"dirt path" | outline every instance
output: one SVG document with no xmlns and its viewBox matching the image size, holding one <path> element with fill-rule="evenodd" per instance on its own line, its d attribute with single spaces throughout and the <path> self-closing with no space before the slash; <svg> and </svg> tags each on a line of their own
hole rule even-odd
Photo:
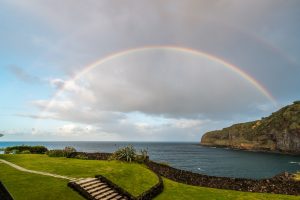
<svg viewBox="0 0 300 200">
<path fill-rule="evenodd" d="M 70 177 L 54 174 L 51 173 L 38 171 L 32 170 L 27 169 L 10 162 L 2 159 L 0 159 L 0 163 L 1 162 L 10 166 L 20 171 L 29 173 L 42 175 L 47 176 L 58 178 L 65 179 L 70 181 L 74 181 L 78 179 Z"/>
</svg>

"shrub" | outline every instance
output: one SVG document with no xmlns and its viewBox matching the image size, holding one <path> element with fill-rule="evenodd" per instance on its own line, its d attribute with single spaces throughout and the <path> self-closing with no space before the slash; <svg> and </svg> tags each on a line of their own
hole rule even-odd
<svg viewBox="0 0 300 200">
<path fill-rule="evenodd" d="M 68 146 L 66 147 L 65 147 L 63 151 L 64 151 L 65 157 L 69 157 L 70 155 L 71 154 L 77 151 L 76 150 L 74 147 Z"/>
<path fill-rule="evenodd" d="M 76 149 L 73 147 L 68 146 L 66 147 L 62 150 L 58 149 L 48 151 L 47 154 L 50 157 L 69 157 L 72 153 L 76 152 Z"/>
<path fill-rule="evenodd" d="M 48 156 L 51 157 L 64 157 L 65 156 L 64 151 L 65 150 L 61 150 L 57 149 L 58 150 L 49 150 L 47 153 Z"/>
<path fill-rule="evenodd" d="M 29 146 L 23 145 L 21 146 L 14 146 L 5 148 L 5 153 L 7 154 L 12 153 L 16 151 L 20 152 L 27 151 L 28 151 L 33 154 L 43 154 L 47 152 L 49 150 L 46 147 L 42 146 Z"/>
<path fill-rule="evenodd" d="M 143 163 L 149 160 L 148 151 L 146 149 L 142 149 L 140 152 L 140 154 L 137 154 L 135 157 L 135 161 L 140 162 L 138 163 Z"/>
<path fill-rule="evenodd" d="M 87 160 L 88 158 L 89 157 L 82 154 L 79 154 L 74 157 L 74 158 L 78 159 Z"/>
<path fill-rule="evenodd" d="M 113 153 L 110 159 L 115 160 L 120 160 L 129 162 L 134 161 L 136 156 L 136 152 L 135 148 L 131 145 L 129 145 L 127 146 L 119 149 Z"/>
<path fill-rule="evenodd" d="M 10 152 L 13 154 L 19 154 L 21 152 L 17 149 L 14 149 Z"/>
</svg>

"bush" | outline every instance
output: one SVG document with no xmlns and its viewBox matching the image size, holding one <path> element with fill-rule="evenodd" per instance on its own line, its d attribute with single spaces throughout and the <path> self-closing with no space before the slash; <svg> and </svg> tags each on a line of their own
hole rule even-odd
<svg viewBox="0 0 300 200">
<path fill-rule="evenodd" d="M 47 152 L 49 150 L 46 147 L 42 146 L 29 146 L 24 145 L 20 146 L 14 146 L 5 148 L 5 152 L 6 154 L 18 152 L 28 151 L 33 154 L 43 154 Z"/>
<path fill-rule="evenodd" d="M 148 151 L 146 149 L 142 149 L 140 152 L 140 154 L 137 154 L 135 158 L 135 162 L 136 161 L 140 163 L 143 163 L 149 160 Z"/>
<path fill-rule="evenodd" d="M 53 150 L 48 151 L 47 154 L 50 157 L 69 157 L 72 153 L 76 152 L 76 149 L 73 147 L 68 146 L 66 147 L 62 150 L 59 149 Z"/>
<path fill-rule="evenodd" d="M 89 157 L 81 154 L 79 154 L 74 157 L 74 158 L 78 159 L 87 160 L 88 158 Z"/>
<path fill-rule="evenodd" d="M 140 154 L 137 154 L 135 149 L 132 145 L 128 145 L 128 146 L 121 148 L 114 152 L 110 158 L 112 160 L 119 160 L 129 162 L 135 161 L 141 163 L 142 163 L 148 160 L 149 159 L 147 150 L 144 149 L 140 151 Z"/>
<path fill-rule="evenodd" d="M 58 150 L 49 150 L 46 154 L 50 157 L 64 157 L 65 156 L 64 151 L 65 150 L 61 150 L 57 149 Z"/>
<path fill-rule="evenodd" d="M 63 151 L 64 151 L 65 157 L 69 157 L 72 153 L 76 152 L 76 149 L 74 147 L 68 146 L 66 147 L 65 147 Z"/>
<path fill-rule="evenodd" d="M 10 152 L 13 154 L 19 154 L 21 152 L 17 149 L 14 149 Z"/>
<path fill-rule="evenodd" d="M 119 149 L 113 153 L 110 159 L 115 160 L 120 160 L 129 162 L 134 161 L 136 156 L 136 152 L 135 148 L 131 145 L 129 145 L 127 146 Z"/>
</svg>

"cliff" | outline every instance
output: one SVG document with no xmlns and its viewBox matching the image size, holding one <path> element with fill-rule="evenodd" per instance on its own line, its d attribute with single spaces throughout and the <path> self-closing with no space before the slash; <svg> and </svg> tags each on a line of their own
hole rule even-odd
<svg viewBox="0 0 300 200">
<path fill-rule="evenodd" d="M 255 121 L 237 124 L 230 126 L 230 127 L 219 130 L 208 132 L 204 134 L 201 140 L 201 144 L 206 146 L 227 147 L 231 148 L 249 150 L 266 151 L 297 154 L 300 155 L 300 101 L 298 101 L 293 104 L 282 108 L 268 117 Z"/>
</svg>

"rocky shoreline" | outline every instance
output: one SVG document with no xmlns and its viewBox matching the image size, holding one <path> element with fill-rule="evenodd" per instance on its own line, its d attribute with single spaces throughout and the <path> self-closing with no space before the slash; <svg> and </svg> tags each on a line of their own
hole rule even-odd
<svg viewBox="0 0 300 200">
<path fill-rule="evenodd" d="M 251 149 L 239 148 L 235 146 L 233 148 L 232 146 L 218 145 L 204 144 L 200 143 L 199 146 L 214 148 L 217 148 L 228 149 L 240 151 L 253 152 L 267 153 L 274 154 L 278 154 L 294 156 L 299 156 L 300 154 L 298 153 L 290 152 L 286 152 L 274 150 L 273 151 L 266 149 Z"/>
<path fill-rule="evenodd" d="M 162 176 L 172 180 L 178 182 L 190 185 L 222 189 L 234 190 L 239 191 L 248 192 L 269 193 L 291 195 L 300 195 L 300 181 L 296 181 L 293 175 L 286 172 L 283 173 L 268 179 L 263 179 L 259 180 L 239 178 L 219 177 L 200 174 L 178 169 L 151 161 L 146 163 L 149 169 Z"/>
</svg>

